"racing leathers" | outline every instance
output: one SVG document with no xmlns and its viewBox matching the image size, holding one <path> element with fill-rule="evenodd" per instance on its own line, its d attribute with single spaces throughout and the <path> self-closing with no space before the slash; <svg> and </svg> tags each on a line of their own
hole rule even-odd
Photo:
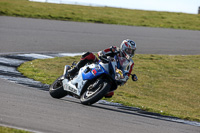
<svg viewBox="0 0 200 133">
<path fill-rule="evenodd" d="M 100 51 L 99 50 L 98 55 L 100 59 L 103 58 L 108 57 L 106 56 L 113 57 L 113 59 L 116 54 L 117 56 L 119 65 L 118 63 L 117 67 L 116 76 L 119 76 L 117 77 L 120 82 L 121 80 L 122 85 L 128 80 L 134 66 L 134 63 L 132 59 L 127 59 L 123 53 L 122 53 L 118 47 L 112 46 L 111 47 L 102 51 Z"/>
</svg>

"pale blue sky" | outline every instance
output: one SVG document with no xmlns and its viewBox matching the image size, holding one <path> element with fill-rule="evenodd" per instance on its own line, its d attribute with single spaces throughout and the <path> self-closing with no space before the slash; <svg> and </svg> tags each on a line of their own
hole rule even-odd
<svg viewBox="0 0 200 133">
<path fill-rule="evenodd" d="M 72 4 L 89 5 L 93 5 L 106 6 L 124 8 L 134 9 L 149 10 L 161 11 L 178 12 L 189 13 L 193 14 L 197 14 L 198 12 L 198 7 L 200 7 L 200 0 L 35 0 L 38 1 L 43 1 L 53 2 L 57 1 L 59 3 L 68 3 Z"/>
</svg>

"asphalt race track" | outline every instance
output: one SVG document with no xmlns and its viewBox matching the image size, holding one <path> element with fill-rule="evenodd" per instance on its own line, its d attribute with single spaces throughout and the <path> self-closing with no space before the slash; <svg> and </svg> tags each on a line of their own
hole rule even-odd
<svg viewBox="0 0 200 133">
<path fill-rule="evenodd" d="M 0 16 L 0 53 L 17 52 L 78 52 L 91 51 L 96 52 L 111 46 L 111 45 L 118 46 L 120 45 L 122 40 L 129 38 L 135 40 L 137 47 L 137 53 L 142 54 L 200 54 L 200 31 L 178 30 L 169 29 L 140 27 L 123 26 L 113 25 L 99 24 L 81 23 L 61 21 L 54 21 L 35 19 L 20 18 L 4 17 Z"/>
<path fill-rule="evenodd" d="M 0 125 L 6 125 L 30 130 L 34 132 L 61 133 L 66 133 L 70 132 L 77 133 L 100 133 L 104 132 L 115 133 L 189 133 L 200 133 L 200 127 L 167 120 L 160 119 L 147 114 L 142 114 L 136 111 L 131 111 L 97 103 L 92 106 L 87 106 L 81 105 L 77 99 L 67 97 L 62 99 L 55 99 L 51 98 L 48 92 L 37 88 L 38 87 L 29 87 L 17 84 L 4 79 L 0 79 Z M 93 51 L 95 52 L 108 47 L 111 45 L 119 45 L 123 39 L 127 38 L 134 39 L 138 45 L 137 53 L 156 54 L 200 54 L 200 31 L 174 30 L 170 29 L 150 28 L 124 26 L 108 25 L 82 23 L 59 21 L 8 17 L 4 17 L 0 16 L 0 50 L 1 56 L 22 53 L 56 53 L 63 52 L 78 53 L 86 51 Z"/>
</svg>

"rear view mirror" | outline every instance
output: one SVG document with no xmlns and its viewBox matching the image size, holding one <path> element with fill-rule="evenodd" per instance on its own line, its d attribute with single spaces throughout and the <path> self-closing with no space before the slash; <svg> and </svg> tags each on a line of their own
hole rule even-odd
<svg viewBox="0 0 200 133">
<path fill-rule="evenodd" d="M 138 79 L 136 75 L 134 73 L 132 76 L 132 80 L 135 81 L 139 80 Z"/>
</svg>

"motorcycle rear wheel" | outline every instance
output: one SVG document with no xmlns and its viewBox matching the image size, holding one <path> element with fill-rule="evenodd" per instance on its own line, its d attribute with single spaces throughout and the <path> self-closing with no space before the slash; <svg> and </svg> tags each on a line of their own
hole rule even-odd
<svg viewBox="0 0 200 133">
<path fill-rule="evenodd" d="M 54 84 L 51 84 L 50 88 L 49 86 L 49 91 L 50 95 L 54 98 L 59 99 L 66 96 L 68 93 L 68 92 L 63 89 L 62 79 L 60 79 L 64 76 L 61 76 L 52 83 Z"/>
<path fill-rule="evenodd" d="M 111 86 L 110 85 L 108 82 L 102 79 L 98 79 L 96 82 L 90 85 L 89 85 L 88 89 L 84 92 L 80 99 L 81 103 L 85 105 L 91 105 L 95 103 L 104 97 L 109 90 Z"/>
</svg>

